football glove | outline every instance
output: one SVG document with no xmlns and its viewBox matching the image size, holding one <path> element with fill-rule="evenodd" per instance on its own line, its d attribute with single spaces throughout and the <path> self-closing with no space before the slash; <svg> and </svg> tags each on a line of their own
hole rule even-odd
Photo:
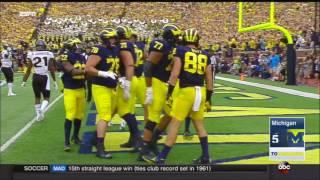
<svg viewBox="0 0 320 180">
<path fill-rule="evenodd" d="M 145 103 L 143 104 L 150 105 L 152 103 L 153 99 L 153 91 L 152 87 L 147 87 L 146 92 L 146 96 Z"/>
<path fill-rule="evenodd" d="M 166 107 L 167 105 L 170 109 L 172 107 L 172 103 L 173 101 L 172 95 L 174 88 L 174 86 L 170 84 L 169 85 L 168 90 L 166 98 Z"/>
<path fill-rule="evenodd" d="M 110 78 L 114 80 L 118 77 L 117 76 L 114 72 L 108 71 L 98 71 L 98 75 L 99 77 Z"/>
<path fill-rule="evenodd" d="M 205 112 L 210 112 L 211 110 L 211 102 L 210 101 L 206 101 L 205 104 Z"/>
<path fill-rule="evenodd" d="M 211 110 L 212 102 L 211 104 L 211 99 L 213 92 L 212 90 L 206 90 L 206 101 L 205 106 L 206 112 L 210 112 Z"/>
<path fill-rule="evenodd" d="M 166 102 L 166 106 L 170 108 L 171 110 L 172 106 L 173 100 L 172 96 L 171 96 L 167 98 Z"/>
</svg>

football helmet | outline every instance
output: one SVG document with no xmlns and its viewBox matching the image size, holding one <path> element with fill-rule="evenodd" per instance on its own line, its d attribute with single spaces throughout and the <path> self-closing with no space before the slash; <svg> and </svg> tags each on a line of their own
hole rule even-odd
<svg viewBox="0 0 320 180">
<path fill-rule="evenodd" d="M 38 51 L 42 51 L 46 50 L 46 43 L 42 40 L 37 40 L 35 43 L 35 49 Z"/>
<path fill-rule="evenodd" d="M 114 43 L 110 42 L 111 37 L 112 38 L 116 38 L 117 36 L 117 32 L 112 28 L 108 28 L 104 29 L 102 32 L 101 30 L 100 37 L 101 41 L 108 47 L 110 47 L 114 45 Z"/>
<path fill-rule="evenodd" d="M 162 38 L 169 42 L 171 44 L 175 44 L 178 40 L 178 39 L 181 34 L 181 30 L 177 25 L 169 23 L 170 24 L 166 24 L 162 27 L 161 34 Z"/>
<path fill-rule="evenodd" d="M 191 28 L 186 30 L 185 30 L 182 36 L 183 42 L 187 44 L 190 43 L 194 44 L 198 44 L 200 39 L 199 33 L 195 28 Z"/>
<path fill-rule="evenodd" d="M 117 35 L 119 39 L 130 39 L 130 38 L 132 34 L 131 28 L 127 26 L 118 26 L 116 29 Z"/>
<path fill-rule="evenodd" d="M 72 52 L 76 52 L 79 48 L 79 44 L 81 44 L 81 43 L 80 39 L 76 38 L 72 38 L 68 40 L 64 43 L 64 48 L 67 49 Z"/>
</svg>

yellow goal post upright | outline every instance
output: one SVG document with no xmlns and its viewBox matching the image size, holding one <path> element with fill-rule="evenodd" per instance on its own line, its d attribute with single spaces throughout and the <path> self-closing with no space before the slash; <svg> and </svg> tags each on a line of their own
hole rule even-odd
<svg viewBox="0 0 320 180">
<path fill-rule="evenodd" d="M 287 74 L 287 81 L 286 85 L 296 85 L 295 69 L 296 63 L 296 54 L 291 33 L 285 28 L 276 24 L 275 21 L 275 3 L 273 2 L 270 3 L 269 18 L 269 22 L 256 25 L 248 27 L 243 27 L 243 2 L 239 2 L 238 5 L 238 14 L 239 12 L 238 21 L 238 32 L 241 33 L 253 31 L 266 30 L 275 30 L 279 31 L 283 33 L 287 39 Z"/>
</svg>

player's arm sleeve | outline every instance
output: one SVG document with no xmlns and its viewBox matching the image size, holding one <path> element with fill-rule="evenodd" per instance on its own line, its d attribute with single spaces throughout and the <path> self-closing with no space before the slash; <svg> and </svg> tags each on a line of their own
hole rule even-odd
<svg viewBox="0 0 320 180">
<path fill-rule="evenodd" d="M 120 46 L 119 50 L 122 51 L 130 51 L 134 50 L 132 44 L 126 42 L 122 42 L 121 44 L 120 42 Z"/>
<path fill-rule="evenodd" d="M 154 40 L 156 41 L 152 41 L 149 46 L 149 52 L 154 51 L 163 52 L 163 51 L 165 47 L 165 45 L 160 41 Z"/>
<path fill-rule="evenodd" d="M 29 51 L 27 54 L 27 59 L 32 59 L 32 55 Z"/>
<path fill-rule="evenodd" d="M 50 59 L 54 59 L 54 54 L 51 52 L 50 51 L 49 58 Z"/>
<path fill-rule="evenodd" d="M 173 49 L 173 56 L 175 57 L 179 57 L 181 60 L 184 59 L 184 53 L 185 55 L 184 50 L 181 46 L 177 46 L 179 47 Z"/>
<path fill-rule="evenodd" d="M 89 57 L 91 55 L 95 55 L 100 56 L 100 54 L 101 52 L 99 47 L 95 46 L 94 45 L 91 49 L 90 54 L 89 52 Z"/>
<path fill-rule="evenodd" d="M 68 53 L 65 53 L 61 54 L 59 59 L 60 59 L 61 62 L 67 62 L 69 58 Z"/>
</svg>

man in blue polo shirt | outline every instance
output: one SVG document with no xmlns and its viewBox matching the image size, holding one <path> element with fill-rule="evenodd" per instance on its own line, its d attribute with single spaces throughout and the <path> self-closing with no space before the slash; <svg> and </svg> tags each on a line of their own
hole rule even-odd
<svg viewBox="0 0 320 180">
<path fill-rule="evenodd" d="M 280 63 L 280 59 L 279 55 L 274 52 L 276 51 L 272 51 L 270 56 L 269 59 L 269 64 L 271 76 L 271 80 L 273 81 L 277 80 L 278 76 L 279 67 Z"/>
</svg>

